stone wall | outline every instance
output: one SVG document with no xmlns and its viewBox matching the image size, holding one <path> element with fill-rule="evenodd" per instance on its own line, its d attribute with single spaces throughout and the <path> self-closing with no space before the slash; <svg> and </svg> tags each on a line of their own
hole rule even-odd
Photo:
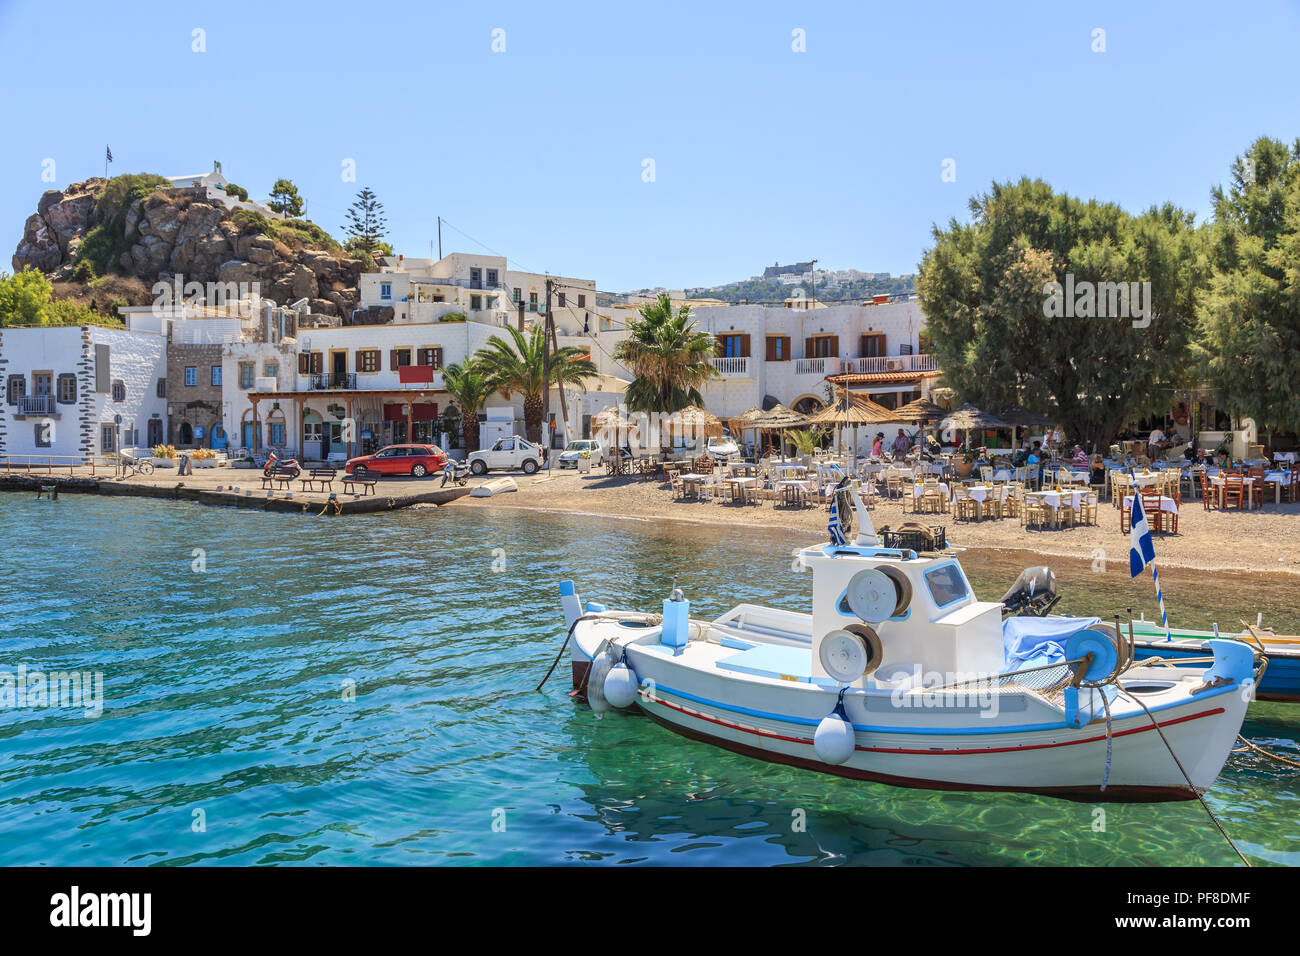
<svg viewBox="0 0 1300 956">
<path fill-rule="evenodd" d="M 168 408 L 167 443 L 175 445 L 209 447 L 212 426 L 221 422 L 223 385 L 212 385 L 211 374 L 212 367 L 222 368 L 223 363 L 223 346 L 216 344 L 182 344 L 168 343 L 166 359 L 166 400 Z M 182 442 L 182 424 L 188 424 L 191 430 L 203 428 L 202 439 L 191 436 L 189 442 Z M 188 366 L 196 369 L 195 386 L 185 385 L 185 371 Z"/>
</svg>

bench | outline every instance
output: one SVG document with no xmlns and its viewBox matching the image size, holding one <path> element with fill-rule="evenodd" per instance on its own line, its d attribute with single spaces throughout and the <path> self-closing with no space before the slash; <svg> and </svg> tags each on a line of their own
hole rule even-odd
<svg viewBox="0 0 1300 956">
<path fill-rule="evenodd" d="M 314 485 L 319 484 L 322 492 L 332 489 L 332 483 L 338 472 L 333 468 L 326 467 L 322 468 L 310 468 L 307 476 L 300 479 L 301 485 L 304 491 L 311 491 Z"/>
<path fill-rule="evenodd" d="M 291 481 L 300 473 L 296 467 L 281 465 L 273 465 L 269 471 L 264 473 L 262 480 L 262 488 L 269 488 L 274 484 L 285 490 L 291 490 Z"/>
<path fill-rule="evenodd" d="M 363 489 L 362 495 L 375 494 L 376 479 L 351 476 L 345 476 L 342 481 L 343 487 L 345 493 L 353 493 L 352 486 L 357 485 L 361 485 Z"/>
</svg>

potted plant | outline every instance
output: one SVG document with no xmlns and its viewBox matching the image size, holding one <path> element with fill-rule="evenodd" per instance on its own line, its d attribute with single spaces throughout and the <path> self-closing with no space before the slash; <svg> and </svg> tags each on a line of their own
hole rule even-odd
<svg viewBox="0 0 1300 956">
<path fill-rule="evenodd" d="M 251 469 L 255 467 L 254 459 L 250 455 L 246 453 L 242 457 L 232 460 L 232 467 L 239 469 Z"/>
<path fill-rule="evenodd" d="M 579 473 L 590 473 L 591 469 L 590 451 L 588 450 L 581 453 L 577 460 L 577 469 Z"/>
<path fill-rule="evenodd" d="M 176 466 L 176 450 L 174 446 L 170 445 L 157 445 L 152 450 L 153 465 L 158 468 L 171 468 Z"/>
<path fill-rule="evenodd" d="M 192 453 L 191 460 L 195 468 L 211 468 L 215 467 L 216 461 L 216 452 L 209 448 L 199 448 Z"/>
<path fill-rule="evenodd" d="M 962 479 L 968 478 L 974 469 L 975 460 L 975 454 L 968 443 L 963 443 L 958 450 L 958 456 L 954 465 L 957 476 Z"/>
</svg>

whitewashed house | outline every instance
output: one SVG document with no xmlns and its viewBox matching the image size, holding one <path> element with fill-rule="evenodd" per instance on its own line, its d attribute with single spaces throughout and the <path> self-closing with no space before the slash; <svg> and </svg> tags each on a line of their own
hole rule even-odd
<svg viewBox="0 0 1300 956">
<path fill-rule="evenodd" d="M 0 406 L 0 454 L 12 456 L 40 456 L 77 464 L 130 447 L 140 447 L 161 439 L 165 425 L 165 399 L 158 395 L 157 382 L 166 376 L 166 344 L 163 336 L 153 333 L 85 326 L 0 329 L 0 379 L 5 385 L 4 401 Z"/>
</svg>

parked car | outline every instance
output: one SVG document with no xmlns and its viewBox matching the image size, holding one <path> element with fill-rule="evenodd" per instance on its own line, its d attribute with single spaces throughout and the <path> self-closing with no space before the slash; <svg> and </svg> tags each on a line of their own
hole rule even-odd
<svg viewBox="0 0 1300 956">
<path fill-rule="evenodd" d="M 403 444 L 384 447 L 371 455 L 362 456 L 348 460 L 345 467 L 346 473 L 359 477 L 383 475 L 410 475 L 417 478 L 442 471 L 448 462 L 447 456 L 438 446 L 423 444 Z"/>
<path fill-rule="evenodd" d="M 725 437 L 712 437 L 708 439 L 705 450 L 707 455 L 716 459 L 725 459 L 740 455 L 739 447 L 733 439 Z"/>
<path fill-rule="evenodd" d="M 541 467 L 545 460 L 545 452 L 542 446 L 528 441 L 518 435 L 499 439 L 489 448 L 471 453 L 467 458 L 471 473 L 477 476 L 482 475 L 491 470 L 509 470 L 520 469 L 526 474 L 533 474 Z"/>
<path fill-rule="evenodd" d="M 571 440 L 557 458 L 559 468 L 576 467 L 578 459 L 586 455 L 590 460 L 593 467 L 604 464 L 606 453 L 600 441 L 596 439 Z"/>
</svg>

